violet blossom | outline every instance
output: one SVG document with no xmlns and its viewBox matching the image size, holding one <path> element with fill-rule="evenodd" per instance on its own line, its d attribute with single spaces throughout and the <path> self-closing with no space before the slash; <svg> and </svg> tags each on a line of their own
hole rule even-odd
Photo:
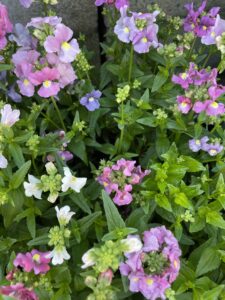
<svg viewBox="0 0 225 300">
<path fill-rule="evenodd" d="M 128 6 L 129 4 L 129 0 L 96 0 L 95 3 L 96 6 L 100 6 L 104 4 L 114 4 L 117 9 L 119 9 L 124 6 Z"/>
<path fill-rule="evenodd" d="M 26 8 L 29 8 L 33 2 L 35 0 L 20 0 L 20 4 Z"/>
<path fill-rule="evenodd" d="M 9 18 L 8 13 L 6 6 L 0 3 L 0 50 L 5 48 L 6 44 L 7 46 L 7 41 L 6 37 L 7 33 L 11 33 L 13 28 L 12 23 L 11 23 Z"/>
<path fill-rule="evenodd" d="M 197 152 L 205 148 L 206 143 L 209 141 L 209 138 L 206 136 L 200 139 L 195 139 L 189 140 L 189 147 L 193 152 Z"/>
<path fill-rule="evenodd" d="M 93 90 L 92 92 L 87 94 L 83 97 L 80 100 L 80 104 L 81 104 L 86 107 L 89 111 L 93 111 L 98 109 L 100 106 L 99 100 L 102 94 L 99 90 Z"/>
<path fill-rule="evenodd" d="M 37 300 L 39 299 L 37 295 L 36 295 L 34 291 L 27 288 L 22 283 L 18 283 L 14 285 L 5 286 L 1 286 L 0 289 L 0 293 L 14 298 L 18 300 Z"/>
<path fill-rule="evenodd" d="M 127 258 L 125 262 L 120 264 L 120 271 L 123 276 L 127 276 L 130 282 L 129 288 L 131 292 L 141 292 L 146 299 L 155 300 L 159 298 L 162 299 L 166 299 L 165 292 L 171 285 L 172 283 L 177 277 L 179 273 L 181 251 L 178 243 L 172 232 L 168 230 L 163 226 L 157 227 L 144 232 L 143 241 L 144 242 L 142 247 L 139 251 L 135 251 L 124 254 Z"/>
</svg>

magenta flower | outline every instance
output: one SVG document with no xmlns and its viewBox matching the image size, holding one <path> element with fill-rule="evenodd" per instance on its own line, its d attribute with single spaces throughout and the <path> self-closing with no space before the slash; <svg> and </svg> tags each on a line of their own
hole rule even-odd
<svg viewBox="0 0 225 300">
<path fill-rule="evenodd" d="M 163 226 L 150 229 L 149 231 L 145 231 L 143 239 L 144 243 L 141 250 L 134 252 L 125 253 L 127 260 L 120 265 L 120 271 L 123 276 L 127 276 L 130 282 L 130 286 L 129 288 L 131 292 L 141 292 L 146 299 L 155 300 L 159 298 L 161 299 L 165 299 L 165 292 L 171 285 L 178 275 L 180 267 L 180 261 L 181 251 L 177 241 L 173 234 Z"/>
<path fill-rule="evenodd" d="M 41 252 L 37 250 L 33 249 L 30 253 L 28 252 L 24 254 L 21 253 L 17 254 L 16 258 L 13 263 L 15 267 L 19 267 L 23 268 L 24 271 L 30 273 L 28 272 L 34 271 L 35 275 L 42 274 L 44 274 L 48 272 L 50 268 L 48 264 L 50 263 L 51 259 L 47 258 L 49 252 Z"/>
<path fill-rule="evenodd" d="M 8 14 L 8 12 L 6 6 L 0 3 L 0 50 L 4 48 L 7 44 L 6 34 L 9 33 L 11 33 L 13 28 L 12 24 L 9 19 Z"/>
<path fill-rule="evenodd" d="M 39 299 L 33 290 L 28 289 L 21 283 L 19 283 L 15 285 L 4 286 L 0 287 L 0 293 L 14 298 L 18 300 L 37 300 Z"/>
<path fill-rule="evenodd" d="M 97 179 L 100 184 L 104 186 L 105 191 L 109 194 L 113 194 L 113 202 L 119 206 L 126 205 L 130 204 L 133 200 L 131 192 L 133 190 L 133 186 L 141 183 L 142 179 L 151 172 L 148 170 L 142 171 L 140 166 L 135 167 L 136 161 L 131 161 L 123 159 L 118 160 L 116 164 L 115 164 L 110 167 L 104 167 L 101 175 Z"/>
<path fill-rule="evenodd" d="M 59 57 L 60 60 L 65 63 L 69 63 L 74 61 L 76 57 L 76 56 L 80 51 L 79 46 L 76 39 L 71 39 L 73 35 L 73 31 L 68 27 L 62 24 L 58 24 L 54 32 L 54 36 L 48 36 L 45 42 L 44 43 L 45 50 L 49 53 L 57 53 Z"/>
<path fill-rule="evenodd" d="M 177 99 L 178 106 L 178 110 L 182 112 L 183 114 L 187 114 L 190 111 L 192 107 L 192 103 L 190 99 L 184 96 L 178 96 Z"/>
<path fill-rule="evenodd" d="M 10 104 L 6 104 L 0 111 L 1 115 L 1 118 L 0 123 L 6 126 L 11 127 L 19 120 L 20 112 L 19 110 L 12 110 L 12 108 Z"/>
<path fill-rule="evenodd" d="M 144 30 L 136 34 L 132 41 L 134 46 L 134 50 L 139 53 L 148 53 L 151 46 L 155 48 L 157 48 L 159 45 L 157 36 L 158 30 L 158 25 L 154 24 L 153 24 L 151 25 L 150 25 Z"/>
<path fill-rule="evenodd" d="M 60 84 L 59 86 L 58 79 L 60 78 L 60 74 L 56 68 L 52 68 L 46 67 L 41 70 L 42 71 L 37 71 L 29 76 L 31 81 L 35 86 L 42 85 L 38 91 L 38 95 L 44 98 L 49 98 L 47 97 L 55 96 L 59 93 L 60 89 Z"/>
<path fill-rule="evenodd" d="M 217 37 L 222 35 L 225 30 L 225 20 L 221 19 L 220 15 L 217 15 L 216 22 L 215 20 L 215 25 L 209 30 L 205 36 L 203 36 L 201 40 L 202 44 L 209 45 L 216 44 L 216 39 Z"/>
<path fill-rule="evenodd" d="M 102 93 L 98 90 L 93 90 L 92 92 L 87 94 L 83 97 L 80 99 L 80 103 L 84 106 L 90 111 L 92 111 L 97 110 L 100 106 L 99 100 L 101 97 Z"/>
</svg>

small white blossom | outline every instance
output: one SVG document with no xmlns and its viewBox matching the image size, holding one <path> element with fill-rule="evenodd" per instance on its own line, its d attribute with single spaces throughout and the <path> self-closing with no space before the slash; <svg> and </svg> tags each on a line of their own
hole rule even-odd
<svg viewBox="0 0 225 300">
<path fill-rule="evenodd" d="M 64 246 L 57 246 L 59 247 L 55 247 L 46 257 L 48 258 L 52 258 L 52 264 L 55 265 L 59 265 L 63 263 L 65 261 L 63 260 L 68 260 L 70 259 L 70 255 L 69 254 Z"/>
<path fill-rule="evenodd" d="M 1 110 L 1 121 L 0 121 L 3 125 L 11 127 L 12 126 L 19 120 L 20 112 L 19 110 L 12 110 L 12 108 L 10 104 L 6 104 Z"/>
<path fill-rule="evenodd" d="M 57 205 L 55 208 L 57 214 L 57 218 L 59 222 L 59 224 L 64 226 L 68 224 L 70 220 L 75 213 L 75 212 L 70 211 L 70 207 L 69 206 L 65 206 L 59 209 Z"/>
<path fill-rule="evenodd" d="M 87 251 L 82 257 L 82 261 L 84 264 L 80 267 L 83 269 L 85 269 L 91 266 L 95 265 L 95 262 L 92 254 L 94 250 L 95 249 L 91 249 Z"/>
<path fill-rule="evenodd" d="M 3 169 L 7 168 L 8 164 L 8 162 L 4 155 L 0 154 L 0 169 Z"/>
<path fill-rule="evenodd" d="M 121 244 L 122 242 L 127 248 L 125 252 L 125 254 L 127 254 L 140 251 L 141 250 L 143 245 L 139 237 L 133 235 L 129 236 L 125 239 L 121 240 Z"/>
<path fill-rule="evenodd" d="M 50 193 L 47 199 L 50 203 L 55 203 L 55 202 L 57 199 L 59 195 L 59 193 L 57 192 L 53 192 L 55 193 Z"/>
<path fill-rule="evenodd" d="M 30 182 L 24 182 L 25 195 L 28 197 L 32 197 L 33 196 L 38 199 L 41 199 L 42 191 L 42 189 L 40 187 L 41 181 L 32 175 L 28 174 L 28 181 Z"/>
<path fill-rule="evenodd" d="M 46 170 L 49 175 L 57 173 L 57 170 L 55 166 L 52 162 L 49 162 L 45 164 L 45 166 Z"/>
<path fill-rule="evenodd" d="M 87 178 L 78 178 L 72 175 L 72 174 L 69 168 L 67 167 L 65 167 L 64 170 L 64 175 L 65 175 L 62 180 L 62 191 L 65 192 L 70 188 L 76 192 L 79 193 L 80 191 L 84 186 L 86 184 Z"/>
</svg>

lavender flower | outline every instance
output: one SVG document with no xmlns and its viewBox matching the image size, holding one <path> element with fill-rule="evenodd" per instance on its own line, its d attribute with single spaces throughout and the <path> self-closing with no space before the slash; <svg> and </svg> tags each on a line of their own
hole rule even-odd
<svg viewBox="0 0 225 300">
<path fill-rule="evenodd" d="M 10 126 L 12 126 L 19 120 L 20 112 L 19 110 L 12 110 L 12 108 L 10 104 L 5 104 L 7 105 L 4 105 L 3 109 L 0 110 L 1 116 L 1 118 L 0 123 L 6 126 L 12 127 Z"/>
<path fill-rule="evenodd" d="M 29 8 L 33 2 L 35 0 L 20 0 L 20 4 L 26 8 Z"/>
<path fill-rule="evenodd" d="M 84 106 L 90 111 L 93 111 L 99 108 L 100 106 L 99 100 L 102 94 L 99 90 L 93 90 L 92 92 L 87 94 L 83 97 L 81 98 L 80 103 Z"/>
<path fill-rule="evenodd" d="M 203 149 L 205 149 L 205 146 L 206 144 L 209 140 L 210 139 L 206 136 L 200 139 L 195 139 L 189 140 L 189 147 L 193 152 L 197 152 Z"/>
<path fill-rule="evenodd" d="M 0 169 L 4 169 L 7 168 L 8 164 L 8 162 L 4 155 L 0 153 Z"/>
<path fill-rule="evenodd" d="M 9 40 L 12 41 L 16 42 L 17 46 L 21 47 L 25 50 L 34 49 L 36 48 L 37 42 L 30 34 L 28 29 L 21 24 L 19 23 L 17 23 L 14 28 L 14 33 L 9 36 Z"/>
<path fill-rule="evenodd" d="M 126 6 L 120 9 L 121 16 L 119 20 L 118 20 L 114 29 L 114 33 L 118 36 L 119 40 L 125 43 L 129 43 L 132 39 L 133 34 L 136 28 L 134 20 L 134 17 L 128 17 L 127 14 L 127 8 Z"/>
<path fill-rule="evenodd" d="M 205 151 L 208 152 L 209 155 L 211 156 L 215 156 L 221 152 L 222 152 L 224 148 L 222 145 L 221 146 L 219 142 L 215 142 L 217 143 L 213 143 L 209 144 L 205 147 Z"/>
<path fill-rule="evenodd" d="M 141 292 L 146 299 L 156 300 L 157 298 L 165 299 L 165 292 L 171 285 L 178 275 L 180 267 L 180 261 L 181 251 L 177 241 L 173 234 L 163 226 L 150 229 L 149 231 L 145 231 L 143 239 L 144 243 L 140 250 L 127 253 L 125 253 L 127 260 L 120 265 L 120 271 L 123 276 L 127 276 L 130 282 L 130 286 L 129 288 L 131 292 Z"/>
</svg>

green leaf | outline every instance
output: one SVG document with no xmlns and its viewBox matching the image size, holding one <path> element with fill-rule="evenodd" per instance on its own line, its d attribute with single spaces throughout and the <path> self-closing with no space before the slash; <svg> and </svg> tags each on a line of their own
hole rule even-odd
<svg viewBox="0 0 225 300">
<path fill-rule="evenodd" d="M 172 208 L 170 203 L 168 199 L 165 195 L 161 194 L 157 194 L 155 197 L 155 201 L 158 205 L 159 206 L 170 212 L 172 212 Z"/>
<path fill-rule="evenodd" d="M 77 141 L 73 140 L 70 144 L 69 149 L 72 151 L 74 155 L 78 157 L 87 165 L 88 165 L 88 160 L 87 156 L 85 143 L 81 140 L 82 141 Z"/>
<path fill-rule="evenodd" d="M 103 203 L 107 221 L 108 229 L 110 231 L 112 231 L 118 228 L 122 228 L 126 227 L 125 223 L 122 218 L 117 208 L 114 204 L 112 200 L 107 193 L 103 190 L 102 193 Z"/>
<path fill-rule="evenodd" d="M 120 239 L 125 237 L 129 234 L 132 234 L 137 232 L 137 229 L 135 228 L 121 228 L 117 229 L 103 236 L 102 240 L 104 241 L 111 240 L 115 240 Z"/>
<path fill-rule="evenodd" d="M 28 173 L 29 169 L 31 165 L 31 161 L 27 161 L 26 163 L 21 166 L 19 170 L 16 171 L 16 173 L 14 173 L 11 179 L 9 185 L 11 190 L 12 189 L 17 189 L 23 182 L 27 173 Z"/>
<path fill-rule="evenodd" d="M 202 300 L 218 300 L 220 295 L 222 296 L 222 294 L 221 294 L 225 287 L 225 285 L 222 285 L 218 286 L 214 288 L 209 291 L 204 292 L 202 296 Z"/>
<path fill-rule="evenodd" d="M 13 158 L 15 163 L 19 169 L 25 162 L 22 150 L 20 146 L 14 143 L 10 144 L 9 145 L 9 151 Z"/>
<path fill-rule="evenodd" d="M 12 69 L 12 65 L 4 64 L 0 64 L 0 72 L 10 70 Z"/>
<path fill-rule="evenodd" d="M 225 229 L 225 221 L 222 216 L 221 216 L 219 212 L 213 211 L 211 211 L 206 214 L 206 223 L 207 223 L 213 226 L 223 229 Z"/>
<path fill-rule="evenodd" d="M 32 212 L 32 214 L 28 215 L 26 221 L 27 219 L 27 226 L 32 238 L 34 239 L 36 235 L 36 227 L 35 216 Z"/>
<path fill-rule="evenodd" d="M 184 193 L 179 193 L 177 194 L 176 194 L 174 199 L 175 203 L 185 208 L 190 209 L 192 208 L 192 204 Z"/>
<path fill-rule="evenodd" d="M 181 156 L 181 165 L 185 167 L 186 167 L 188 172 L 195 172 L 204 171 L 205 169 L 205 167 L 200 162 L 196 160 L 191 157 L 187 156 Z"/>
<path fill-rule="evenodd" d="M 217 251 L 213 248 L 207 248 L 202 254 L 200 258 L 199 262 L 197 266 L 196 272 L 196 276 L 200 276 L 204 274 L 219 268 L 220 264 L 220 257 Z"/>
<path fill-rule="evenodd" d="M 101 211 L 97 211 L 97 212 L 91 214 L 77 221 L 78 224 L 80 228 L 80 232 L 82 233 L 86 233 L 88 230 L 96 220 L 102 213 Z"/>
<path fill-rule="evenodd" d="M 45 234 L 39 237 L 35 238 L 27 243 L 27 244 L 29 247 L 43 245 L 47 245 L 47 244 L 49 240 L 48 235 L 48 233 Z"/>
<path fill-rule="evenodd" d="M 150 91 L 154 92 L 158 91 L 165 83 L 167 80 L 169 75 L 168 72 L 163 72 L 159 71 L 154 80 L 152 88 L 152 90 Z"/>
</svg>

